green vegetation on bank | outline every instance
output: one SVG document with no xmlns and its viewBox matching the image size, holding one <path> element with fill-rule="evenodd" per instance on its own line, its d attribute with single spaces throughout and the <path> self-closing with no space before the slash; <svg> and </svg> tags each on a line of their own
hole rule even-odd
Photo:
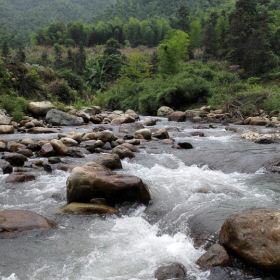
<svg viewBox="0 0 280 280">
<path fill-rule="evenodd" d="M 268 0 L 243 0 L 222 2 L 215 1 L 205 10 L 201 9 L 202 1 L 196 6 L 189 0 L 189 7 L 179 1 L 174 1 L 170 18 L 166 17 L 167 8 L 155 1 L 138 1 L 137 12 L 145 11 L 145 5 L 159 5 L 149 19 L 139 15 L 127 15 L 115 14 L 120 18 L 112 18 L 107 21 L 98 20 L 87 23 L 78 22 L 64 23 L 54 23 L 33 34 L 33 46 L 26 48 L 21 47 L 13 48 L 9 40 L 3 40 L 0 63 L 0 105 L 13 115 L 18 120 L 25 114 L 26 100 L 39 100 L 46 99 L 61 104 L 80 106 L 91 104 L 98 104 L 113 109 L 134 109 L 144 114 L 155 114 L 158 107 L 165 105 L 182 110 L 205 104 L 240 112 L 243 116 L 253 114 L 262 109 L 269 111 L 279 110 L 280 100 L 280 9 L 278 1 Z M 113 7 L 121 7 L 123 2 L 118 0 Z M 13 101 L 9 103 L 9 95 Z M 131 0 L 128 5 L 135 3 Z M 118 12 L 125 12 L 118 8 Z"/>
</svg>

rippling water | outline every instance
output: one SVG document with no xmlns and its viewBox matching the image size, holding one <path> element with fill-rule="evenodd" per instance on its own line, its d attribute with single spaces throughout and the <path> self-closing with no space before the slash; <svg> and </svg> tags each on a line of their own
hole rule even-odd
<svg viewBox="0 0 280 280">
<path fill-rule="evenodd" d="M 190 279 L 208 279 L 210 273 L 200 271 L 194 262 L 205 252 L 202 248 L 195 248 L 191 237 L 193 230 L 214 233 L 218 231 L 225 218 L 232 213 L 238 212 L 244 209 L 256 207 L 278 207 L 280 199 L 279 174 L 266 174 L 258 168 L 253 172 L 241 172 L 237 167 L 243 156 L 252 159 L 261 155 L 270 156 L 280 149 L 276 146 L 264 147 L 241 141 L 236 134 L 226 132 L 223 128 L 206 132 L 206 138 L 190 137 L 186 134 L 193 130 L 189 126 L 180 132 L 174 132 L 173 136 L 178 140 L 186 139 L 191 141 L 196 148 L 192 151 L 175 150 L 160 143 L 152 143 L 132 160 L 123 161 L 124 170 L 120 172 L 140 176 L 151 189 L 153 202 L 149 207 L 137 206 L 128 211 L 124 206 L 123 215 L 104 218 L 93 216 L 71 216 L 58 214 L 58 209 L 65 204 L 65 185 L 68 173 L 57 171 L 50 175 L 42 175 L 34 182 L 11 186 L 4 183 L 5 176 L 0 174 L 0 203 L 2 209 L 20 209 L 31 210 L 56 220 L 59 225 L 58 229 L 42 234 L 31 233 L 15 239 L 0 240 L 0 279 L 5 280 L 45 279 L 120 280 L 152 280 L 154 272 L 162 263 L 179 262 L 186 266 Z M 224 165 L 226 170 L 213 168 L 218 158 L 220 166 Z"/>
</svg>

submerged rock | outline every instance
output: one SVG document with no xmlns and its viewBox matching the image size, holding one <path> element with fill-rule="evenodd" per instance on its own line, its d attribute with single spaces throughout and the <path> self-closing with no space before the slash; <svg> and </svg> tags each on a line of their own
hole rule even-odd
<svg viewBox="0 0 280 280">
<path fill-rule="evenodd" d="M 54 128 L 40 127 L 34 127 L 30 129 L 29 128 L 28 133 L 37 134 L 45 134 L 58 133 L 58 130 Z"/>
<path fill-rule="evenodd" d="M 0 238 L 7 238 L 14 237 L 19 233 L 28 231 L 33 230 L 47 230 L 55 227 L 55 223 L 52 221 L 42 216 L 35 213 L 29 211 L 19 210 L 7 210 L 3 211 L 0 211 Z"/>
<path fill-rule="evenodd" d="M 62 212 L 64 213 L 73 214 L 98 214 L 100 215 L 104 214 L 108 214 L 110 215 L 115 214 L 118 212 L 115 208 L 102 204 L 82 203 L 71 203 L 62 208 Z"/>
<path fill-rule="evenodd" d="M 46 121 L 51 124 L 53 125 L 64 126 L 80 126 L 84 124 L 84 122 L 83 118 L 72 115 L 59 110 L 53 109 L 49 111 L 48 112 L 46 116 Z"/>
<path fill-rule="evenodd" d="M 157 280 L 175 280 L 179 279 L 181 280 L 185 279 L 186 275 L 187 275 L 185 267 L 182 264 L 178 263 L 172 263 L 160 267 L 157 269 L 154 275 Z"/>
<path fill-rule="evenodd" d="M 76 202 L 88 203 L 95 198 L 104 198 L 112 207 L 118 203 L 129 202 L 136 202 L 148 204 L 151 199 L 150 193 L 148 187 L 143 183 L 141 179 L 135 176 L 124 175 L 122 174 L 117 174 L 95 163 L 90 163 L 83 166 L 74 168 L 67 181 L 67 203 Z"/>
<path fill-rule="evenodd" d="M 258 266 L 268 269 L 280 269 L 280 211 L 278 210 L 256 209 L 258 210 L 250 210 L 231 216 L 226 220 L 221 229 L 219 238 L 221 244 L 225 246 L 247 261 Z"/>
<path fill-rule="evenodd" d="M 225 248 L 218 244 L 214 244 L 208 249 L 206 253 L 199 258 L 196 263 L 200 266 L 200 268 L 207 270 L 208 269 L 212 267 L 219 266 L 226 266 L 229 264 L 230 260 L 230 258 Z"/>
</svg>

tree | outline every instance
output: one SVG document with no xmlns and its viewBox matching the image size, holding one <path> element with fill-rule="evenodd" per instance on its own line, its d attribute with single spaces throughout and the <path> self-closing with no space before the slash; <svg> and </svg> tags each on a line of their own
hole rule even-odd
<svg viewBox="0 0 280 280">
<path fill-rule="evenodd" d="M 245 70 L 248 75 L 262 74 L 269 70 L 275 66 L 275 58 L 270 43 L 270 29 L 269 27 L 271 19 L 268 9 L 269 0 L 238 0 L 236 3 L 236 7 L 230 16 L 230 45 L 231 47 L 230 56 L 232 63 L 239 64 Z"/>
<path fill-rule="evenodd" d="M 214 58 L 217 56 L 218 46 L 218 36 L 216 28 L 218 19 L 218 15 L 216 12 L 212 12 L 209 17 L 208 21 L 207 21 L 204 33 L 204 38 L 205 56 L 207 58 Z"/>
<path fill-rule="evenodd" d="M 146 55 L 139 53 L 141 52 L 136 52 L 129 55 L 127 63 L 122 67 L 121 72 L 121 76 L 129 79 L 135 81 L 141 81 L 151 76 L 152 65 L 149 62 L 149 57 Z"/>
<path fill-rule="evenodd" d="M 84 71 L 86 67 L 86 59 L 87 59 L 85 50 L 82 44 L 81 44 L 79 48 L 77 55 L 76 53 L 76 58 L 75 69 L 78 74 L 83 74 Z"/>
<path fill-rule="evenodd" d="M 55 57 L 54 66 L 57 70 L 58 69 L 62 68 L 63 64 L 62 53 L 62 46 L 58 44 L 55 44 L 54 47 Z"/>
<path fill-rule="evenodd" d="M 17 51 L 15 59 L 16 59 L 16 61 L 23 63 L 26 61 L 26 55 L 23 48 L 20 47 Z"/>
<path fill-rule="evenodd" d="M 172 33 L 169 37 L 169 38 L 162 42 L 158 48 L 159 69 L 161 73 L 166 74 L 173 74 L 178 72 L 179 71 L 180 63 L 181 62 L 187 59 L 187 53 L 189 45 L 189 36 L 185 32 L 178 30 Z"/>
<path fill-rule="evenodd" d="M 186 6 L 182 4 L 179 8 L 176 13 L 176 17 L 174 20 L 174 27 L 181 30 L 185 32 L 189 32 L 190 30 L 190 15 L 189 10 Z"/>
<path fill-rule="evenodd" d="M 9 46 L 7 42 L 8 41 L 4 41 L 2 45 L 2 53 L 1 53 L 3 58 L 8 58 L 9 54 L 10 56 L 10 51 Z"/>
</svg>

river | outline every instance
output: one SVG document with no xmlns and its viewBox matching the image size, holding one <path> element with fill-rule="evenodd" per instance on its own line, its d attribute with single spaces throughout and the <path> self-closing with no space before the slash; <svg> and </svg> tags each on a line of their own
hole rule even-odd
<svg viewBox="0 0 280 280">
<path fill-rule="evenodd" d="M 195 261 L 204 253 L 204 248 L 195 246 L 194 239 L 215 236 L 226 217 L 243 209 L 256 208 L 278 208 L 280 200 L 280 174 L 267 174 L 263 168 L 264 163 L 279 156 L 280 148 L 277 144 L 265 145 L 255 144 L 241 139 L 238 133 L 226 131 L 224 126 L 219 125 L 214 129 L 200 129 L 207 137 L 191 137 L 190 133 L 195 130 L 192 123 L 172 123 L 163 119 L 156 127 L 168 127 L 170 135 L 177 140 L 186 140 L 194 145 L 194 150 L 177 150 L 159 140 L 140 145 L 140 150 L 135 159 L 123 161 L 123 173 L 139 176 L 150 188 L 153 200 L 152 204 L 147 207 L 135 205 L 129 207 L 124 205 L 121 210 L 121 215 L 109 217 L 61 215 L 58 209 L 65 204 L 66 190 L 66 181 L 69 173 L 57 170 L 50 174 L 41 174 L 36 181 L 17 185 L 7 185 L 4 181 L 7 175 L 0 175 L 0 201 L 1 209 L 21 209 L 33 211 L 57 221 L 58 228 L 42 234 L 32 232 L 13 239 L 0 239 L 0 279 L 5 280 L 79 280 L 154 280 L 154 271 L 162 264 L 170 262 L 181 262 L 188 271 L 188 279 L 204 280 L 209 279 L 277 279 L 249 275 L 236 268 L 217 272 L 216 276 L 211 276 L 209 271 L 203 272 L 195 265 Z M 93 159 L 95 155 L 89 155 L 82 159 L 76 159 L 75 162 L 82 163 Z M 28 138 L 32 136 L 19 134 L 8 137 Z"/>
</svg>

